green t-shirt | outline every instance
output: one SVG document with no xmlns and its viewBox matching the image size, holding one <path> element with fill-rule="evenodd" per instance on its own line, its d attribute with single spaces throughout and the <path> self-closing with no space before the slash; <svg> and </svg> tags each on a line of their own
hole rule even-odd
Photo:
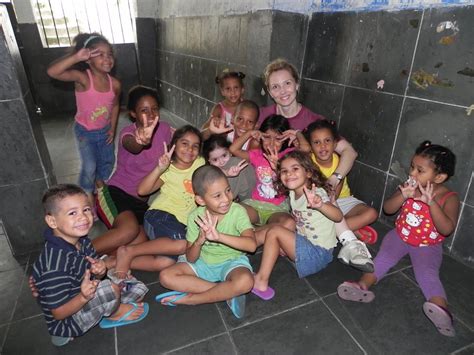
<svg viewBox="0 0 474 355">
<path fill-rule="evenodd" d="M 245 209 L 245 208 L 236 203 L 232 203 L 229 211 L 217 225 L 217 231 L 229 235 L 239 237 L 243 231 L 253 228 Z M 201 249 L 200 257 L 206 264 L 218 264 L 238 257 L 244 254 L 244 252 L 230 247 L 221 243 L 216 242 L 206 241 Z M 192 243 L 199 237 L 199 227 L 194 220 L 199 216 L 205 216 L 205 206 L 197 207 L 188 217 L 186 240 Z"/>
</svg>

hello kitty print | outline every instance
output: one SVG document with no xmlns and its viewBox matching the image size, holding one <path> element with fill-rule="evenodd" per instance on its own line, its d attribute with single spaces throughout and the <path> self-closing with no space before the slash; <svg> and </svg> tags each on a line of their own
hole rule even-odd
<svg viewBox="0 0 474 355">
<path fill-rule="evenodd" d="M 436 230 L 429 211 L 429 206 L 423 202 L 412 198 L 410 198 L 405 201 L 397 218 L 395 223 L 397 231 L 403 241 L 411 245 L 419 247 L 427 246 L 441 243 L 446 238 Z"/>
</svg>

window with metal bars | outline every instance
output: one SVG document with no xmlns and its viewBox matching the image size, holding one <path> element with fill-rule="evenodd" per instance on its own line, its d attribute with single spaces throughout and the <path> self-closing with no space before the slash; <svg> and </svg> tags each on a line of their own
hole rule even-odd
<svg viewBox="0 0 474 355">
<path fill-rule="evenodd" d="M 71 46 L 73 38 L 80 33 L 85 33 L 98 32 L 105 36 L 111 43 L 131 43 L 135 42 L 135 32 L 136 0 L 31 0 L 36 21 L 44 47 L 60 47 Z"/>
</svg>

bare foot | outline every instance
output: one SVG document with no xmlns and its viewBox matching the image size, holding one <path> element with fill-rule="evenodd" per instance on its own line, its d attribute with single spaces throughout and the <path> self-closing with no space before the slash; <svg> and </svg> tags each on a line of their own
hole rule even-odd
<svg viewBox="0 0 474 355">
<path fill-rule="evenodd" d="M 192 294 L 188 293 L 184 295 L 180 294 L 181 295 L 174 295 L 166 297 L 161 300 L 161 304 L 164 305 L 177 305 L 181 304 L 186 305 L 192 305 Z"/>
<path fill-rule="evenodd" d="M 113 320 L 117 320 L 119 319 L 128 312 L 134 308 L 134 304 L 120 304 L 119 308 L 118 309 L 114 314 L 109 317 L 108 318 L 108 319 Z M 137 303 L 138 306 L 136 310 L 129 315 L 126 319 L 127 320 L 133 320 L 138 319 L 143 312 L 144 312 L 143 303 Z"/>
<path fill-rule="evenodd" d="M 253 288 L 263 292 L 267 290 L 268 288 L 268 280 L 266 280 L 266 281 L 261 278 L 258 273 L 254 275 L 254 284 Z"/>
</svg>

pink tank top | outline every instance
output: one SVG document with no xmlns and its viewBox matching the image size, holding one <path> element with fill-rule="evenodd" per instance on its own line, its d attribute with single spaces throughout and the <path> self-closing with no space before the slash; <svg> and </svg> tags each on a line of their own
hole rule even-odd
<svg viewBox="0 0 474 355">
<path fill-rule="evenodd" d="M 405 201 L 397 218 L 395 223 L 397 231 L 402 240 L 406 243 L 413 246 L 420 247 L 438 244 L 444 241 L 445 237 L 437 231 L 431 216 L 428 205 L 421 201 L 410 198 Z M 446 193 L 438 202 L 440 206 L 443 206 L 447 198 L 457 193 L 452 191 Z"/>
<path fill-rule="evenodd" d="M 229 126 L 231 124 L 232 120 L 232 116 L 233 116 L 232 112 L 229 111 L 222 103 L 223 102 L 219 102 L 218 105 L 219 105 L 221 109 L 221 114 L 223 119 L 224 117 L 226 124 L 226 126 Z"/>
<path fill-rule="evenodd" d="M 95 90 L 92 75 L 89 69 L 86 70 L 89 80 L 89 89 L 82 92 L 75 91 L 77 111 L 75 118 L 77 122 L 88 130 L 98 130 L 104 128 L 109 124 L 114 103 L 115 95 L 113 89 L 112 78 L 107 74 L 109 82 L 109 90 L 106 92 L 100 92 Z"/>
</svg>

